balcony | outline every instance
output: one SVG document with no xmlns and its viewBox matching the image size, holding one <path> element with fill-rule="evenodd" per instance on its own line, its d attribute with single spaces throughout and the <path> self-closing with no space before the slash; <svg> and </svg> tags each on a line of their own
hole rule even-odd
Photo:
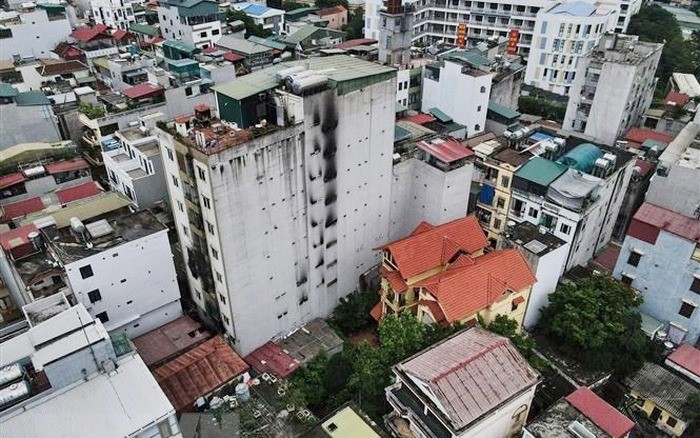
<svg viewBox="0 0 700 438">
<path fill-rule="evenodd" d="M 399 386 L 387 389 L 387 399 L 394 409 L 402 415 L 409 417 L 411 422 L 418 427 L 428 436 L 439 438 L 450 438 L 452 434 L 435 416 L 429 409 L 428 414 L 424 414 L 424 406 L 415 396 L 410 390 L 403 386 Z"/>
</svg>

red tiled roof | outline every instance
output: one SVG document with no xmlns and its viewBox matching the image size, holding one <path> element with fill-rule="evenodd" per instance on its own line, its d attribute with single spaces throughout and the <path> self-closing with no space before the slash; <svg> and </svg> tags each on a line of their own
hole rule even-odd
<svg viewBox="0 0 700 438">
<path fill-rule="evenodd" d="M 449 163 L 475 155 L 471 150 L 455 140 L 450 138 L 444 138 L 442 142 L 430 142 L 423 140 L 416 143 L 417 147 L 444 162 Z"/>
<path fill-rule="evenodd" d="M 447 323 L 446 317 L 442 309 L 437 301 L 431 300 L 419 300 L 417 305 L 422 305 L 428 307 L 428 309 L 437 323 L 439 324 L 443 323 Z"/>
<path fill-rule="evenodd" d="M 420 380 L 426 384 L 444 408 L 447 419 L 455 430 L 460 430 L 516 395 L 536 385 L 539 380 L 539 375 L 518 352 L 516 348 L 507 339 L 477 327 L 473 327 L 443 341 L 412 357 L 397 365 L 398 370 Z"/>
<path fill-rule="evenodd" d="M 476 313 L 498 301 L 507 297 L 508 291 L 519 292 L 532 285 L 537 281 L 535 276 L 522 254 L 514 248 L 489 253 L 473 259 L 475 263 L 457 267 L 452 266 L 445 271 L 418 282 L 414 286 L 422 286 L 436 298 L 445 314 L 448 322 L 459 321 Z"/>
<path fill-rule="evenodd" d="M 397 293 L 402 293 L 407 290 L 407 286 L 405 282 L 401 276 L 397 271 L 392 271 L 381 265 L 380 270 L 381 276 L 389 281 L 392 289 Z"/>
<path fill-rule="evenodd" d="M 178 413 L 186 412 L 192 409 L 194 403 L 198 398 L 206 395 L 235 379 L 249 369 L 248 365 L 241 359 L 222 337 L 216 336 L 154 370 L 153 375 Z"/>
<path fill-rule="evenodd" d="M 413 236 L 435 228 L 435 226 L 425 221 L 422 221 L 412 232 L 410 235 Z"/>
<path fill-rule="evenodd" d="M 73 60 L 81 58 L 83 54 L 81 50 L 68 43 L 64 42 L 60 42 L 53 51 L 55 53 L 61 58 L 67 60 Z"/>
<path fill-rule="evenodd" d="M 12 186 L 19 183 L 26 181 L 26 178 L 22 172 L 16 172 L 8 175 L 0 176 L 0 189 L 4 189 Z"/>
<path fill-rule="evenodd" d="M 154 96 L 160 94 L 165 90 L 161 85 L 156 85 L 146 82 L 128 88 L 122 91 L 122 93 L 131 99 L 139 99 Z"/>
<path fill-rule="evenodd" d="M 78 200 L 88 198 L 103 192 L 102 190 L 95 181 L 91 181 L 77 186 L 71 187 L 57 191 L 56 195 L 61 204 L 64 204 Z"/>
<path fill-rule="evenodd" d="M 333 47 L 340 49 L 346 49 L 358 46 L 365 45 L 372 45 L 377 43 L 378 41 L 373 39 L 363 38 L 357 39 L 352 39 L 338 44 Z"/>
<path fill-rule="evenodd" d="M 370 314 L 375 321 L 380 322 L 382 317 L 382 304 L 383 303 L 379 302 L 371 309 Z"/>
<path fill-rule="evenodd" d="M 663 104 L 670 105 L 685 106 L 690 100 L 689 96 L 683 93 L 678 92 L 671 90 L 666 96 L 663 100 Z"/>
<path fill-rule="evenodd" d="M 100 24 L 98 24 L 90 28 L 80 28 L 76 29 L 71 33 L 71 37 L 80 42 L 87 42 L 92 40 L 98 37 L 110 37 L 104 33 L 108 29 L 108 26 Z"/>
<path fill-rule="evenodd" d="M 443 260 L 448 259 L 454 256 L 457 249 L 461 249 L 470 254 L 489 246 L 488 241 L 476 217 L 472 215 L 440 225 L 417 234 L 418 228 L 426 228 L 422 223 L 411 236 L 386 244 L 382 248 L 390 252 L 403 279 L 407 279 L 441 265 Z M 454 244 L 451 248 L 455 253 L 445 254 L 446 247 L 445 242 L 446 238 Z"/>
<path fill-rule="evenodd" d="M 148 367 L 168 359 L 191 348 L 196 345 L 210 338 L 211 334 L 202 328 L 201 324 L 187 316 L 182 316 L 177 319 L 158 328 L 142 335 L 132 340 L 139 354 Z"/>
<path fill-rule="evenodd" d="M 401 119 L 401 121 L 407 121 L 415 123 L 420 125 L 424 125 L 428 123 L 434 122 L 436 119 L 435 117 L 429 114 L 419 113 L 421 114 L 419 114 Z"/>
<path fill-rule="evenodd" d="M 227 61 L 232 62 L 240 61 L 245 59 L 245 57 L 241 55 L 235 53 L 229 52 L 230 53 L 226 53 L 223 55 L 223 59 Z"/>
<path fill-rule="evenodd" d="M 48 174 L 54 175 L 58 173 L 66 172 L 88 168 L 89 168 L 89 164 L 85 160 L 81 158 L 74 158 L 76 159 L 54 162 L 50 163 L 44 166 Z"/>
<path fill-rule="evenodd" d="M 249 364 L 251 367 L 260 372 L 265 372 L 269 371 L 280 377 L 286 377 L 291 374 L 299 368 L 302 364 L 284 351 L 280 346 L 270 341 L 254 351 L 244 358 L 245 362 Z"/>
<path fill-rule="evenodd" d="M 676 350 L 667 357 L 668 360 L 687 370 L 696 376 L 700 377 L 700 350 L 688 344 L 681 344 Z"/>
<path fill-rule="evenodd" d="M 667 135 L 648 129 L 633 127 L 626 133 L 624 139 L 630 142 L 635 144 L 640 145 L 646 140 L 650 139 L 668 144 L 674 139 Z M 633 145 L 631 147 L 639 147 Z"/>
<path fill-rule="evenodd" d="M 337 5 L 335 6 L 318 10 L 315 14 L 319 16 L 320 17 L 327 15 L 337 14 L 348 11 L 347 10 L 347 9 L 341 5 Z"/>
<path fill-rule="evenodd" d="M 3 213 L 2 218 L 3 220 L 7 220 L 21 217 L 43 210 L 45 206 L 41 198 L 42 197 L 37 197 L 9 204 L 2 206 Z"/>
<path fill-rule="evenodd" d="M 601 269 L 610 275 L 613 271 L 620 253 L 621 247 L 615 243 L 611 242 L 598 254 L 592 262 L 593 266 Z"/>
<path fill-rule="evenodd" d="M 216 46 L 211 46 L 202 50 L 203 55 L 204 54 L 208 54 L 213 53 L 219 50 Z"/>
<path fill-rule="evenodd" d="M 18 258 L 33 252 L 33 246 L 30 242 L 27 236 L 32 232 L 36 232 L 37 228 L 33 223 L 19 228 L 14 229 L 0 235 L 0 246 L 13 255 L 13 257 Z"/>
<path fill-rule="evenodd" d="M 125 40 L 135 40 L 136 36 L 133 34 L 125 30 L 121 29 L 117 29 L 112 33 L 112 37 L 113 39 L 118 41 Z"/>
<path fill-rule="evenodd" d="M 525 298 L 521 296 L 519 296 L 514 299 L 513 298 L 512 304 L 517 306 L 518 305 L 525 302 Z"/>
<path fill-rule="evenodd" d="M 605 432 L 613 438 L 620 438 L 628 434 L 634 428 L 635 423 L 601 398 L 588 388 L 582 386 L 564 399 Z"/>
<path fill-rule="evenodd" d="M 695 242 L 700 242 L 700 220 L 687 217 L 673 211 L 665 209 L 649 203 L 644 203 L 635 214 L 632 220 L 628 231 L 628 235 L 654 245 L 661 230 L 665 231 Z"/>
</svg>

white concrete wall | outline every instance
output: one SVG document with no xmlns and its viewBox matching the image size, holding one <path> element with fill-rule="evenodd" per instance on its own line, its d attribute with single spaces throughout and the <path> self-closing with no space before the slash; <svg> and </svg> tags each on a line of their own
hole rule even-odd
<svg viewBox="0 0 700 438">
<path fill-rule="evenodd" d="M 444 172 L 420 160 L 412 158 L 395 165 L 392 170 L 391 213 L 391 222 L 389 240 L 393 240 L 405 237 L 423 220 L 437 225 L 462 217 L 466 215 L 473 169 L 472 162 L 450 172 Z"/>
<path fill-rule="evenodd" d="M 408 90 L 410 87 L 410 69 L 402 69 L 397 71 L 397 81 L 396 102 L 402 105 L 407 107 L 409 103 L 408 101 L 409 95 Z"/>
<path fill-rule="evenodd" d="M 533 399 L 537 384 L 530 389 L 489 414 L 488 416 L 459 436 L 459 438 L 480 438 L 509 437 L 520 432 L 525 423 Z M 514 417 L 517 413 L 521 413 L 517 422 Z"/>
<path fill-rule="evenodd" d="M 479 77 L 461 73 L 462 64 L 445 61 L 445 66 L 441 68 L 439 81 L 429 79 L 424 76 L 423 81 L 421 111 L 426 112 L 432 108 L 437 108 L 449 115 L 454 121 L 467 127 L 467 138 L 484 132 L 492 79 L 493 74 L 484 74 Z"/>
<path fill-rule="evenodd" d="M 131 23 L 136 23 L 136 18 L 134 10 L 134 6 L 143 2 L 134 2 L 119 0 L 92 0 L 92 13 L 95 23 L 106 25 L 114 29 L 119 29 L 128 30 Z"/>
<path fill-rule="evenodd" d="M 106 310 L 110 320 L 103 325 L 110 331 L 118 330 L 124 332 L 130 337 L 134 337 L 154 329 L 181 316 L 180 294 L 177 282 L 175 270 L 166 229 L 139 239 L 125 243 L 69 264 L 65 266 L 68 280 L 78 302 L 83 303 L 93 317 Z M 94 274 L 91 278 L 82 279 L 79 269 L 90 264 Z M 87 293 L 95 289 L 100 289 L 101 300 L 91 304 Z"/>
<path fill-rule="evenodd" d="M 570 248 L 570 244 L 565 244 L 541 257 L 537 257 L 526 250 L 521 250 L 530 264 L 536 276 L 537 280 L 530 293 L 523 324 L 525 328 L 533 328 L 538 322 L 541 316 L 540 311 L 549 304 L 548 296 L 555 290 L 559 280 L 564 271 L 566 261 Z"/>
<path fill-rule="evenodd" d="M 71 33 L 72 29 L 68 19 L 49 20 L 45 10 L 37 10 L 33 12 L 21 13 L 22 24 L 8 26 L 12 33 L 12 37 L 0 40 L 0 59 L 6 61 L 12 61 L 13 55 L 18 54 L 22 57 L 45 58 L 51 58 L 51 52 L 59 42 L 65 41 Z"/>
<path fill-rule="evenodd" d="M 379 13 L 383 4 L 383 0 L 365 0 L 364 10 L 365 14 L 364 37 L 370 39 L 379 40 L 380 18 Z"/>
</svg>

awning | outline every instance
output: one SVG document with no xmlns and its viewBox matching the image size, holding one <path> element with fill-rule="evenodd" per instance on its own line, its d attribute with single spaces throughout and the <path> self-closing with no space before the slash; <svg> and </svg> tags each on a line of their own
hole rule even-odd
<svg viewBox="0 0 700 438">
<path fill-rule="evenodd" d="M 427 111 L 437 118 L 440 122 L 444 123 L 448 123 L 452 121 L 453 119 L 448 115 L 439 109 L 437 108 L 432 108 Z"/>
</svg>

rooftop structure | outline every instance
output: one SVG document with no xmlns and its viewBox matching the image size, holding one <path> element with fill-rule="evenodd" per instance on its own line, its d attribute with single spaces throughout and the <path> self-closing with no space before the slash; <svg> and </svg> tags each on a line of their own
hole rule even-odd
<svg viewBox="0 0 700 438">
<path fill-rule="evenodd" d="M 673 73 L 669 81 L 671 89 L 684 94 L 691 98 L 700 96 L 700 84 L 694 75 L 689 73 Z"/>
<path fill-rule="evenodd" d="M 198 398 L 207 396 L 233 381 L 248 370 L 248 366 L 233 350 L 221 336 L 216 336 L 153 370 L 154 377 L 176 409 L 178 413 L 188 412 L 194 409 L 195 402 Z"/>
<path fill-rule="evenodd" d="M 673 416 L 679 418 L 684 418 L 688 408 L 688 398 L 692 395 L 700 395 L 700 390 L 696 386 L 658 364 L 646 362 L 639 371 L 629 378 L 625 382 L 632 392 L 633 396 L 650 400 L 658 406 L 669 412 Z"/>
<path fill-rule="evenodd" d="M 379 434 L 376 424 L 352 404 L 341 407 L 327 417 L 323 419 L 317 427 L 307 432 L 306 436 L 310 438 L 379 438 L 383 435 Z"/>
<path fill-rule="evenodd" d="M 476 327 L 461 332 L 401 362 L 394 367 L 397 383 L 387 388 L 387 397 L 396 414 L 407 419 L 411 426 L 436 436 L 461 436 L 467 431 L 479 431 L 487 436 L 489 431 L 495 436 L 500 436 L 508 430 L 513 430 L 524 422 L 534 390 L 539 381 L 539 375 L 522 357 L 507 339 Z"/>
<path fill-rule="evenodd" d="M 279 345 L 271 341 L 269 341 L 246 356 L 245 360 L 252 368 L 261 373 L 267 372 L 271 372 L 275 375 L 280 377 L 285 378 L 297 370 L 301 366 L 301 362 L 294 358 Z"/>
<path fill-rule="evenodd" d="M 343 341 L 329 325 L 323 319 L 315 319 L 301 327 L 288 336 L 276 342 L 284 351 L 296 360 L 303 365 L 307 363 L 319 354 L 323 353 L 329 357 L 342 351 L 343 345 Z"/>
<path fill-rule="evenodd" d="M 628 233 L 631 236 L 649 243 L 654 243 L 662 230 L 675 235 L 694 242 L 700 242 L 700 219 L 689 217 L 671 210 L 660 207 L 650 203 L 646 202 L 640 208 L 635 215 Z"/>
<path fill-rule="evenodd" d="M 172 359 L 176 356 L 205 341 L 211 337 L 211 334 L 198 322 L 187 316 L 181 316 L 181 317 L 158 328 L 135 338 L 132 341 L 145 364 L 150 367 L 156 366 L 165 361 Z"/>
<path fill-rule="evenodd" d="M 536 438 L 558 438 L 572 433 L 578 437 L 578 432 L 592 438 L 623 438 L 628 436 L 635 426 L 634 422 L 622 414 L 588 388 L 582 387 L 550 407 L 526 426 L 526 432 Z"/>
<path fill-rule="evenodd" d="M 697 348 L 685 343 L 680 345 L 677 349 L 667 356 L 665 362 L 666 366 L 677 371 L 696 383 L 700 385 L 700 349 Z"/>
</svg>

